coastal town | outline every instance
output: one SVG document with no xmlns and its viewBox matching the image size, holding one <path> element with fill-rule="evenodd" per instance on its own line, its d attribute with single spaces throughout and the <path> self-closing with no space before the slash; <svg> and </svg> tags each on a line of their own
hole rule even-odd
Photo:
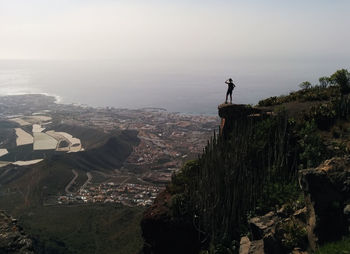
<svg viewBox="0 0 350 254">
<path fill-rule="evenodd" d="M 169 112 L 164 109 L 158 108 L 129 109 L 103 108 L 95 108 L 84 105 L 56 104 L 54 98 L 42 95 L 25 95 L 21 96 L 0 97 L 0 119 L 10 120 L 22 124 L 27 121 L 33 124 L 33 147 L 39 147 L 36 137 L 50 136 L 51 139 L 55 138 L 59 141 L 50 143 L 52 150 L 70 152 L 88 150 L 90 147 L 82 147 L 84 140 L 80 136 L 74 137 L 79 149 L 71 150 L 77 146 L 68 139 L 58 139 L 59 135 L 68 137 L 69 133 L 55 132 L 55 126 L 64 125 L 95 129 L 104 133 L 111 133 L 116 130 L 136 130 L 139 141 L 121 168 L 116 170 L 100 179 L 92 173 L 84 185 L 75 187 L 73 191 L 67 191 L 63 194 L 58 195 L 55 202 L 59 204 L 108 202 L 119 203 L 130 206 L 149 206 L 157 195 L 171 179 L 172 174 L 178 171 L 186 161 L 197 158 L 205 146 L 209 137 L 213 135 L 214 130 L 218 128 L 219 119 L 215 115 L 197 115 Z M 65 140 L 73 144 L 65 150 L 57 146 Z M 123 174 L 129 175 L 123 182 L 114 181 L 115 177 L 119 177 Z M 74 187 L 75 176 L 72 172 L 72 183 Z M 32 119 L 45 119 L 45 121 L 33 121 Z M 40 136 L 34 130 L 41 130 Z M 25 130 L 17 128 L 17 132 Z M 43 126 L 48 130 L 43 132 Z M 28 137 L 31 133 L 25 133 Z"/>
<path fill-rule="evenodd" d="M 130 183 L 126 182 L 121 184 L 113 182 L 96 184 L 94 186 L 82 188 L 78 192 L 58 198 L 58 204 L 77 203 L 120 203 L 130 206 L 150 206 L 159 192 L 164 189 L 166 184 L 170 182 L 172 174 L 179 170 L 185 161 L 196 158 L 202 151 L 209 137 L 213 135 L 213 131 L 217 126 L 218 120 L 216 116 L 189 115 L 176 113 L 170 113 L 162 109 L 141 109 L 137 110 L 117 109 L 101 109 L 81 108 L 79 113 L 75 112 L 71 112 L 71 118 L 63 120 L 70 124 L 94 126 L 94 128 L 103 129 L 105 132 L 112 131 L 116 128 L 124 130 L 137 130 L 140 141 L 139 145 L 134 148 L 132 153 L 124 164 L 123 170 L 129 172 L 143 172 L 137 175 L 138 183 Z"/>
<path fill-rule="evenodd" d="M 57 197 L 58 204 L 101 203 L 119 203 L 128 206 L 147 206 L 151 205 L 158 194 L 164 187 L 152 185 L 144 185 L 128 183 L 120 185 L 116 184 L 114 182 L 104 183 L 94 186 L 87 186 L 86 188 L 82 188 L 76 193 L 71 193 Z"/>
</svg>

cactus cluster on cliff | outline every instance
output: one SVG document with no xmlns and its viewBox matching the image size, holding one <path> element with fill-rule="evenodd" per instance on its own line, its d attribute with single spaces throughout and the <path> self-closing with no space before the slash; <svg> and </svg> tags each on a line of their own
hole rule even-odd
<svg viewBox="0 0 350 254">
<path fill-rule="evenodd" d="M 179 178 L 186 179 L 182 192 L 174 195 L 173 206 L 176 215 L 183 215 L 186 211 L 188 216 L 193 216 L 193 222 L 201 233 L 203 240 L 208 239 L 215 242 L 227 241 L 238 238 L 241 232 L 244 231 L 248 214 L 257 210 L 263 210 L 270 205 L 272 196 L 275 202 L 282 203 L 295 193 L 290 191 L 296 184 L 296 174 L 299 163 L 298 138 L 293 130 L 293 126 L 285 113 L 281 113 L 276 116 L 263 119 L 243 118 L 235 124 L 229 137 L 214 135 L 207 145 L 202 156 L 196 161 L 185 166 L 183 172 L 173 178 L 173 186 L 179 182 Z M 277 193 L 284 193 L 280 196 L 283 200 L 278 200 Z"/>
</svg>

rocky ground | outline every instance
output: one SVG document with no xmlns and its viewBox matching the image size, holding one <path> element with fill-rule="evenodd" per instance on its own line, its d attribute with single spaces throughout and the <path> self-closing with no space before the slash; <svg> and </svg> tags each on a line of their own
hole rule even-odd
<svg viewBox="0 0 350 254">
<path fill-rule="evenodd" d="M 2 211 L 0 211 L 0 253 L 23 254 L 30 254 L 34 253 L 33 250 L 32 241 L 24 232 L 21 227 L 17 225 L 17 221 Z"/>
<path fill-rule="evenodd" d="M 285 206 L 276 212 L 272 211 L 263 216 L 256 217 L 249 219 L 250 230 L 249 234 L 241 238 L 239 254 L 260 254 L 267 253 L 271 254 L 286 253 L 301 254 L 315 251 L 318 245 L 331 241 L 335 241 L 340 239 L 350 231 L 350 157 L 339 158 L 339 156 L 323 162 L 319 167 L 300 171 L 299 176 L 300 185 L 304 193 L 306 206 L 302 208 L 296 207 Z"/>
</svg>

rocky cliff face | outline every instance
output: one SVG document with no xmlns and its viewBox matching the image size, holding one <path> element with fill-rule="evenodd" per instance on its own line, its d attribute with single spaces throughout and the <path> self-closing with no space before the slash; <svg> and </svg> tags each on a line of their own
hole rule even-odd
<svg viewBox="0 0 350 254">
<path fill-rule="evenodd" d="M 350 232 L 350 156 L 343 158 L 335 158 L 327 160 L 318 167 L 299 171 L 299 182 L 305 196 L 306 206 L 302 201 L 302 207 L 284 208 L 266 214 L 266 215 L 253 218 L 249 221 L 250 233 L 241 239 L 239 253 L 245 254 L 260 253 L 306 253 L 310 246 L 314 251 L 320 243 L 336 240 Z M 146 211 L 141 225 L 145 242 L 144 253 L 198 253 L 201 246 L 200 237 L 192 221 L 184 218 L 174 218 L 171 209 L 171 194 L 165 191 L 156 200 L 153 206 Z M 222 119 L 221 132 L 223 136 L 229 135 L 238 120 L 248 117 L 253 120 L 266 117 L 273 113 L 261 108 L 255 108 L 245 105 L 225 105 L 219 105 L 219 115 Z"/>
<path fill-rule="evenodd" d="M 170 206 L 171 204 L 171 194 L 165 191 L 159 194 L 153 205 L 145 211 L 143 219 L 141 222 L 141 226 L 144 240 L 143 254 L 180 254 L 189 254 L 198 253 L 200 248 L 200 243 L 198 240 L 198 233 L 191 222 L 183 218 L 174 218 L 171 214 Z"/>
<path fill-rule="evenodd" d="M 33 254 L 33 248 L 31 239 L 24 233 L 20 226 L 17 225 L 17 221 L 2 211 L 0 211 L 0 253 L 23 254 Z"/>
<path fill-rule="evenodd" d="M 339 239 L 342 236 L 349 233 L 350 222 L 350 157 L 343 158 L 334 158 L 327 160 L 318 167 L 313 169 L 302 170 L 300 173 L 300 183 L 305 195 L 308 212 L 308 234 L 309 242 L 312 248 L 315 249 L 317 244 L 321 244 L 325 242 Z"/>
</svg>

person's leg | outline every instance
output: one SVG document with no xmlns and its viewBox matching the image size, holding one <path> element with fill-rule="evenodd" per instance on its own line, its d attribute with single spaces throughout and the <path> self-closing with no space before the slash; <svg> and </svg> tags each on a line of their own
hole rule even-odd
<svg viewBox="0 0 350 254">
<path fill-rule="evenodd" d="M 225 104 L 226 103 L 227 103 L 229 93 L 229 89 L 226 94 Z"/>
<path fill-rule="evenodd" d="M 230 93 L 230 101 L 232 104 L 232 90 Z"/>
</svg>

